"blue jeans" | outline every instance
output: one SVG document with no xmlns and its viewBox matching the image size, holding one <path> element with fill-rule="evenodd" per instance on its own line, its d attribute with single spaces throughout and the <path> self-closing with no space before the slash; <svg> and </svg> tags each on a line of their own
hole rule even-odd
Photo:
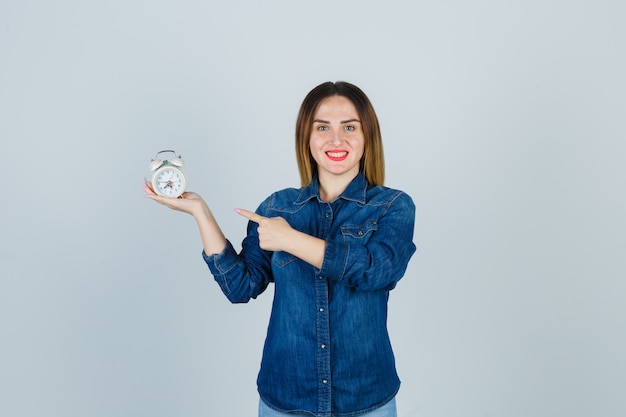
<svg viewBox="0 0 626 417">
<path fill-rule="evenodd" d="M 283 413 L 275 410 L 266 405 L 261 399 L 259 402 L 259 408 L 258 417 L 296 417 L 300 416 L 307 417 L 311 417 L 311 414 L 305 413 Z M 396 404 L 395 398 L 383 406 L 373 411 L 359 416 L 360 417 L 397 417 Z"/>
</svg>

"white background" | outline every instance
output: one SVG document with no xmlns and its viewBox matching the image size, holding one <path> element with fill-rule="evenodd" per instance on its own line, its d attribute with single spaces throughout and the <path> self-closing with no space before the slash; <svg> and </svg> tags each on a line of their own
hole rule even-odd
<svg viewBox="0 0 626 417">
<path fill-rule="evenodd" d="M 407 191 L 417 204 L 416 256 L 391 298 L 389 324 L 403 386 L 397 400 L 400 417 L 488 417 L 566 416 L 621 417 L 626 415 L 626 195 L 626 3 L 618 0 L 430 1 L 140 1 L 0 0 L 0 416 L 133 416 L 255 416 L 257 401 L 255 382 L 271 301 L 271 291 L 248 305 L 229 305 L 201 259 L 201 244 L 192 218 L 145 200 L 141 187 L 150 160 L 158 150 L 174 148 L 186 160 L 191 189 L 204 196 L 235 246 L 244 238 L 245 222 L 231 208 L 254 209 L 271 191 L 299 184 L 292 140 L 297 110 L 306 93 L 322 81 L 347 80 L 360 86 L 373 102 L 382 124 L 389 186 Z"/>
</svg>

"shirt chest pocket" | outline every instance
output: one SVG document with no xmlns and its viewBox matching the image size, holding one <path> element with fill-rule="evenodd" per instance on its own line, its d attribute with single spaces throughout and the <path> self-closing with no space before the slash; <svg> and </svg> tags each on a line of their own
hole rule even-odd
<svg viewBox="0 0 626 417">
<path fill-rule="evenodd" d="M 367 243 L 377 229 L 377 221 L 369 221 L 365 223 L 360 225 L 345 225 L 341 227 L 341 232 L 345 243 L 359 244 L 363 245 Z"/>
<path fill-rule="evenodd" d="M 278 251 L 280 252 L 274 252 L 272 255 L 272 263 L 276 266 L 280 268 L 282 268 L 290 264 L 298 259 L 297 257 L 286 252 Z"/>
</svg>

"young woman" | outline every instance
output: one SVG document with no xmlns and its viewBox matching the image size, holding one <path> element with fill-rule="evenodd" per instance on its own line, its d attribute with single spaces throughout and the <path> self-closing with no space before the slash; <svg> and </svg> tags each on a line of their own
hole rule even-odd
<svg viewBox="0 0 626 417">
<path fill-rule="evenodd" d="M 384 156 L 378 119 L 368 98 L 357 86 L 344 82 L 326 82 L 313 89 L 302 102 L 296 125 L 296 153 L 302 188 L 278 191 L 267 198 L 255 212 L 236 208 L 239 214 L 249 219 L 247 234 L 239 254 L 224 236 L 207 205 L 199 195 L 188 191 L 178 199 L 156 196 L 149 183 L 145 185 L 146 196 L 170 208 L 191 214 L 197 222 L 204 249 L 204 259 L 221 289 L 232 303 L 241 303 L 257 297 L 273 282 L 275 295 L 257 383 L 260 396 L 259 417 L 306 415 L 322 417 L 343 416 L 391 417 L 396 415 L 394 399 L 400 385 L 387 329 L 387 305 L 389 293 L 404 274 L 415 247 L 413 240 L 415 206 L 407 194 L 384 186 Z"/>
</svg>

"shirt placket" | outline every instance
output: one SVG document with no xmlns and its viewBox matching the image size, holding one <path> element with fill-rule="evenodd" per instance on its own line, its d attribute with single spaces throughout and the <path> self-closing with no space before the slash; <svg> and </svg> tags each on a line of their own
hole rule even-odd
<svg viewBox="0 0 626 417">
<path fill-rule="evenodd" d="M 317 316 L 317 364 L 319 401 L 318 406 L 318 413 L 319 417 L 331 415 L 331 392 L 332 388 L 330 354 L 330 333 L 329 300 L 328 279 L 319 274 L 316 280 Z M 322 217 L 320 225 L 320 238 L 325 239 L 328 237 L 333 219 L 333 213 L 331 205 L 327 203 L 322 205 Z"/>
</svg>

